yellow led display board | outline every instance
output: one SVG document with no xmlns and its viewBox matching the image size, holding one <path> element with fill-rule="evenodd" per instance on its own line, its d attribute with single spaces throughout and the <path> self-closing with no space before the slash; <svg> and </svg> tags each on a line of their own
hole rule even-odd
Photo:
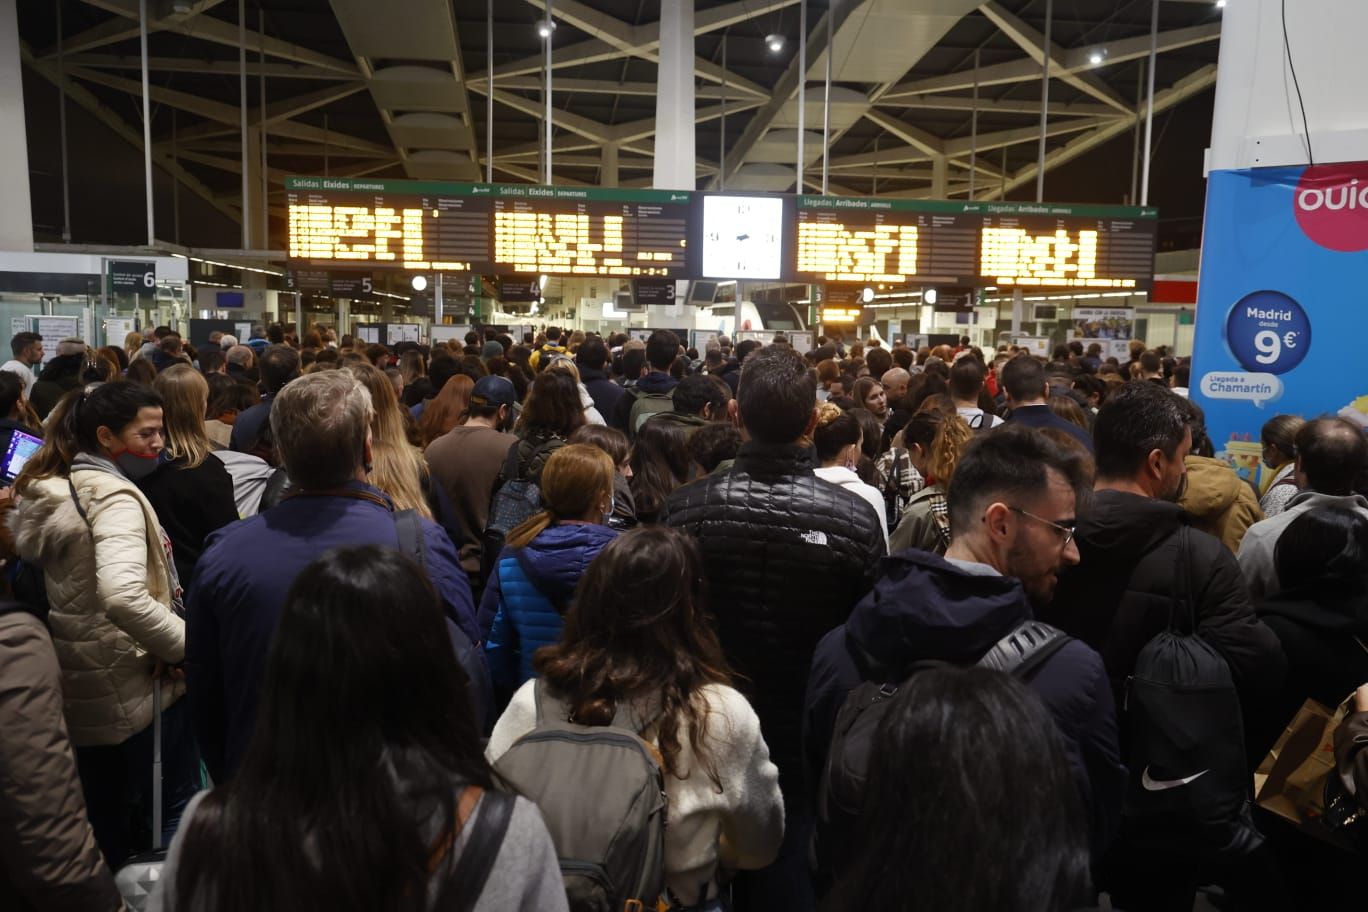
<svg viewBox="0 0 1368 912">
<path fill-rule="evenodd" d="M 691 193 L 677 192 L 534 187 L 528 186 L 288 178 L 288 257 L 311 266 L 386 266 L 417 271 L 443 270 L 498 274 L 530 274 L 677 278 L 686 277 Z"/>
</svg>

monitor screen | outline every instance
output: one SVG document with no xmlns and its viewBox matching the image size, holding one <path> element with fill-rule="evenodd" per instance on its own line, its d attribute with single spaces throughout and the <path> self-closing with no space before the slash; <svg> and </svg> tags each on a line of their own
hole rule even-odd
<svg viewBox="0 0 1368 912">
<path fill-rule="evenodd" d="M 8 442 L 3 460 L 0 464 L 0 480 L 6 486 L 10 485 L 20 473 L 26 463 L 42 445 L 42 439 L 23 431 L 17 429 L 12 432 Z"/>
</svg>

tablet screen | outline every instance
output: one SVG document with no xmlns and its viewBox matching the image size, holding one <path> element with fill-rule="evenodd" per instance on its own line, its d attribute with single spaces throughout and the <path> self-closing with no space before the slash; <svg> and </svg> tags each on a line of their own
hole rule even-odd
<svg viewBox="0 0 1368 912">
<path fill-rule="evenodd" d="M 20 473 L 26 463 L 42 445 L 42 439 L 20 430 L 15 429 L 11 435 L 3 459 L 0 463 L 0 480 L 6 486 L 10 485 Z"/>
</svg>

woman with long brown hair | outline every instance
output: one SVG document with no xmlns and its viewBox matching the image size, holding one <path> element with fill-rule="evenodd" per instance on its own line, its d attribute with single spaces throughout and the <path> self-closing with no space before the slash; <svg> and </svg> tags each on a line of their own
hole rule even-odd
<svg viewBox="0 0 1368 912">
<path fill-rule="evenodd" d="M 370 391 L 374 409 L 372 428 L 372 468 L 368 481 L 391 498 L 397 511 L 413 509 L 425 518 L 432 519 L 433 513 L 425 494 L 426 467 L 420 451 L 408 442 L 404 419 L 392 384 L 382 371 L 367 362 L 348 365 L 347 369 Z"/>
<path fill-rule="evenodd" d="M 532 655 L 538 648 L 556 641 L 577 584 L 586 567 L 617 533 L 605 524 L 613 508 L 613 478 L 615 471 L 611 458 L 601 449 L 582 444 L 571 444 L 557 450 L 547 462 L 541 478 L 542 511 L 511 530 L 480 602 L 480 630 L 488 632 L 485 648 L 494 687 L 505 697 L 532 676 Z"/>
<path fill-rule="evenodd" d="M 421 445 L 424 450 L 435 440 L 449 432 L 452 428 L 464 424 L 468 416 L 469 405 L 475 382 L 466 374 L 458 374 L 447 380 L 439 393 L 428 402 L 418 422 Z"/>
<path fill-rule="evenodd" d="M 752 706 L 731 685 L 731 677 L 707 612 L 701 560 L 696 543 L 685 534 L 656 525 L 626 533 L 608 545 L 585 573 L 559 642 L 540 651 L 534 660 L 538 678 L 521 687 L 494 729 L 486 754 L 493 762 L 536 725 L 538 701 L 542 715 L 592 726 L 614 724 L 631 728 L 659 749 L 670 811 L 663 855 L 669 906 L 717 910 L 719 869 L 760 869 L 774 860 L 783 838 L 784 814 L 777 774 Z M 567 779 L 565 788 L 581 788 L 585 784 Z"/>
<path fill-rule="evenodd" d="M 926 481 L 926 485 L 912 497 L 890 537 L 889 552 L 894 553 L 911 547 L 943 555 L 951 540 L 946 494 L 960 455 L 973 437 L 973 432 L 947 396 L 927 400 L 900 434 L 914 466 Z"/>
<path fill-rule="evenodd" d="M 586 423 L 577 383 L 569 374 L 561 371 L 544 371 L 535 378 L 514 431 L 518 437 L 518 477 L 537 483 L 543 468 L 553 452 L 564 444 L 575 431 Z"/>
</svg>

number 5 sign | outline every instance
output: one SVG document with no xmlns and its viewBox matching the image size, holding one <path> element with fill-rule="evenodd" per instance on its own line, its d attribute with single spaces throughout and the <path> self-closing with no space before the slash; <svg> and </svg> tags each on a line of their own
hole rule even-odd
<svg viewBox="0 0 1368 912">
<path fill-rule="evenodd" d="M 110 286 L 113 293 L 154 294 L 156 284 L 155 262 L 121 261 L 110 261 L 109 266 Z"/>
</svg>

